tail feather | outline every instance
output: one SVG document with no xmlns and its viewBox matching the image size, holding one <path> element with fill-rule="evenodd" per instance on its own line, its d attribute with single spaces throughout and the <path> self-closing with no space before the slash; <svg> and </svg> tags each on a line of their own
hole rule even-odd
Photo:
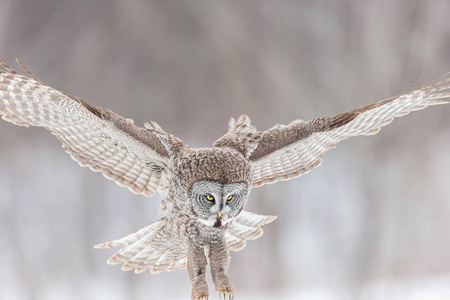
<svg viewBox="0 0 450 300">
<path fill-rule="evenodd" d="M 259 227 L 250 227 L 235 222 L 227 232 L 231 234 L 233 236 L 240 239 L 245 240 L 251 240 L 259 238 L 263 233 L 263 230 Z"/>
<path fill-rule="evenodd" d="M 108 264 L 116 264 L 123 263 L 122 270 L 127 271 L 132 270 L 136 273 L 141 273 L 149 269 L 151 273 L 158 273 L 164 271 L 169 271 L 186 268 L 187 260 L 188 247 L 186 242 L 179 238 L 171 224 L 164 218 L 155 222 L 140 229 L 136 232 L 119 239 L 96 245 L 95 248 L 110 248 L 118 246 L 123 247 L 108 260 Z M 263 231 L 260 227 L 273 221 L 277 217 L 273 216 L 264 216 L 243 211 L 236 219 L 231 222 L 225 235 L 226 244 L 229 250 L 236 251 L 243 249 L 246 244 L 246 240 L 256 239 L 262 235 Z"/>
<path fill-rule="evenodd" d="M 250 227 L 260 227 L 264 225 L 268 224 L 275 220 L 278 217 L 274 216 L 268 216 L 251 213 L 246 211 L 242 211 L 237 217 L 234 222 Z"/>
<path fill-rule="evenodd" d="M 226 233 L 225 236 L 227 249 L 230 251 L 238 251 L 243 249 L 246 245 L 246 241 L 242 239 L 237 238 L 232 235 L 228 233 Z"/>
<path fill-rule="evenodd" d="M 153 264 L 152 268 L 149 270 L 154 274 L 159 273 L 167 270 L 170 266 L 175 265 L 175 264 L 182 256 L 186 256 L 186 254 L 185 253 L 181 253 L 177 251 L 167 251 L 157 262 Z"/>
<path fill-rule="evenodd" d="M 135 269 L 140 265 L 145 262 L 148 258 L 153 256 L 157 256 L 159 254 L 155 250 L 149 247 L 147 247 L 135 256 L 127 259 L 127 260 L 122 267 L 122 270 L 127 271 Z"/>
<path fill-rule="evenodd" d="M 170 265 L 169 266 L 166 270 L 167 271 L 172 271 L 176 269 L 182 269 L 186 267 L 187 263 L 187 257 L 184 257 L 178 260 L 179 261 L 174 262 Z"/>
<path fill-rule="evenodd" d="M 154 264 L 163 256 L 165 252 L 163 251 L 158 251 L 147 257 L 145 261 L 137 265 L 137 267 L 135 267 L 135 273 L 138 274 L 143 272 L 149 269 L 151 270 Z"/>
<path fill-rule="evenodd" d="M 163 218 L 125 237 L 115 240 L 94 246 L 96 248 L 111 248 L 117 246 L 123 247 L 107 261 L 110 264 L 115 264 L 124 263 L 121 269 L 127 271 L 135 269 L 135 273 L 141 273 L 149 269 L 153 273 L 157 273 L 166 270 L 173 270 L 179 268 L 186 268 L 187 245 L 184 241 L 180 240 L 166 219 Z"/>
<path fill-rule="evenodd" d="M 271 222 L 276 219 L 276 216 L 268 216 L 251 213 L 246 211 L 242 211 L 239 215 L 229 226 L 225 236 L 227 246 L 230 251 L 236 251 L 240 250 L 244 248 L 246 244 L 246 240 L 251 240 L 259 238 L 263 233 L 261 226 L 265 225 Z"/>
<path fill-rule="evenodd" d="M 131 236 L 129 235 L 126 237 L 112 242 L 112 244 L 117 244 L 123 248 L 119 251 L 108 260 L 108 264 L 118 264 L 127 261 L 132 257 L 139 255 L 142 251 L 147 250 L 151 250 L 151 248 L 149 249 L 148 245 L 151 245 L 153 240 L 157 238 L 157 232 L 163 228 L 164 226 L 163 222 L 160 220 L 147 226 L 137 232 Z"/>
<path fill-rule="evenodd" d="M 146 235 L 158 229 L 162 226 L 161 219 L 142 228 L 133 233 L 130 234 L 122 238 L 115 240 L 95 245 L 94 247 L 97 248 L 112 248 L 118 246 L 122 246 L 122 247 L 130 245 L 137 241 L 141 239 Z"/>
</svg>

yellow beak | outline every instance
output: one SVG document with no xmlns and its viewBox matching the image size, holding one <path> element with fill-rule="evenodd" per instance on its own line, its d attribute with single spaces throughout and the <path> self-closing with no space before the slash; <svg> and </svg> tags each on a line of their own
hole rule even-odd
<svg viewBox="0 0 450 300">
<path fill-rule="evenodd" d="M 219 219 L 221 218 L 222 214 L 220 211 L 217 215 Z"/>
</svg>

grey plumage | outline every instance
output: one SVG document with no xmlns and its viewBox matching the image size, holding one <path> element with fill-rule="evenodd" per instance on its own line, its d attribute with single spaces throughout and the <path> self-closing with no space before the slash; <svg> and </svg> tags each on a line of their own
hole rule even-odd
<svg viewBox="0 0 450 300">
<path fill-rule="evenodd" d="M 258 215 L 243 210 L 251 189 L 265 184 L 297 177 L 310 171 L 321 163 L 323 155 L 340 141 L 356 135 L 369 135 L 377 133 L 381 127 L 390 123 L 394 118 L 431 105 L 447 103 L 446 99 L 450 98 L 450 78 L 446 77 L 413 92 L 389 99 L 332 117 L 314 119 L 308 122 L 296 121 L 288 125 L 278 125 L 266 131 L 258 131 L 245 115 L 229 121 L 229 131 L 209 148 L 191 148 L 179 139 L 167 133 L 157 124 L 152 122 L 141 128 L 133 124 L 133 120 L 124 118 L 107 109 L 96 107 L 80 99 L 46 86 L 19 63 L 26 74 L 22 75 L 0 61 L 3 68 L 0 73 L 0 113 L 4 120 L 23 126 L 42 126 L 63 142 L 64 149 L 82 166 L 86 166 L 136 193 L 151 196 L 158 191 L 165 196 L 160 205 L 161 219 L 123 238 L 97 245 L 97 248 L 122 247 L 119 251 L 107 261 L 111 264 L 123 263 L 122 270 L 133 270 L 137 273 L 149 270 L 154 273 L 187 267 L 192 286 L 192 299 L 205 299 L 209 295 L 206 282 L 206 267 L 209 263 L 214 284 L 219 293 L 233 298 L 234 291 L 227 275 L 230 251 L 236 251 L 245 247 L 246 240 L 256 239 L 262 235 L 262 226 L 273 221 L 276 217 Z"/>
</svg>

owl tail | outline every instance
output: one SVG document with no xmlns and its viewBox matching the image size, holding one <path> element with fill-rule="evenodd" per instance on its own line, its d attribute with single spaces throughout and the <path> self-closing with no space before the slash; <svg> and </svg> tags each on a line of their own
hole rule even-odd
<svg viewBox="0 0 450 300">
<path fill-rule="evenodd" d="M 240 250 L 244 248 L 246 244 L 246 240 L 253 240 L 259 238 L 263 233 L 261 226 L 271 223 L 272 221 L 276 219 L 276 216 L 268 216 L 251 213 L 246 211 L 242 211 L 232 222 L 229 226 L 226 232 L 225 237 L 228 250 L 232 251 L 236 251 Z"/>
<path fill-rule="evenodd" d="M 151 273 L 158 273 L 164 271 L 169 271 L 186 268 L 187 260 L 187 244 L 179 238 L 165 218 L 161 219 L 142 228 L 137 231 L 122 238 L 93 246 L 96 248 L 112 248 L 118 246 L 123 247 L 115 254 L 108 259 L 108 264 L 115 264 L 124 263 L 121 269 L 127 271 L 135 269 L 135 273 L 141 273 L 149 269 Z M 251 240 L 260 237 L 263 233 L 262 226 L 271 222 L 277 217 L 273 216 L 265 216 L 242 211 L 230 224 L 225 235 L 228 250 L 235 251 L 243 249 L 246 244 L 246 240 Z"/>
<path fill-rule="evenodd" d="M 108 264 L 115 264 L 124 263 L 121 269 L 126 271 L 135 269 L 135 273 L 141 273 L 149 269 L 151 273 L 158 273 L 164 271 L 171 271 L 179 268 L 181 269 L 186 267 L 187 257 L 187 244 L 181 240 L 171 228 L 165 218 L 161 219 L 148 225 L 129 235 L 122 238 L 93 246 L 96 248 L 110 248 L 118 246 L 123 247 L 108 260 Z"/>
</svg>

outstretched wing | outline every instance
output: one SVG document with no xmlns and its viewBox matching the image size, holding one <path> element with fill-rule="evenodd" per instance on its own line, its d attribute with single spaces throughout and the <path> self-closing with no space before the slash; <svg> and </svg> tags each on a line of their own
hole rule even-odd
<svg viewBox="0 0 450 300">
<path fill-rule="evenodd" d="M 392 122 L 393 118 L 405 115 L 412 111 L 419 110 L 431 105 L 448 103 L 446 99 L 450 98 L 450 76 L 432 83 L 420 89 L 413 92 L 389 99 L 332 117 L 318 118 L 307 122 L 296 121 L 286 126 L 278 125 L 264 132 L 262 137 L 257 147 L 250 157 L 250 163 L 252 167 L 253 187 L 257 187 L 266 184 L 297 177 L 306 173 L 320 165 L 323 155 L 329 150 L 334 148 L 337 143 L 350 137 L 360 135 L 372 135 L 377 133 L 382 127 Z"/>
<path fill-rule="evenodd" d="M 151 196 L 158 190 L 162 190 L 164 171 L 168 163 L 168 153 L 157 137 L 147 130 L 134 125 L 132 119 L 126 119 L 107 109 L 95 107 L 78 98 L 59 91 L 45 85 L 32 75 L 26 68 L 21 65 L 24 70 L 29 76 L 20 74 L 0 60 L 0 96 L 0 114 L 4 120 L 23 126 L 39 126 L 47 129 L 62 142 L 63 146 L 73 159 L 83 166 L 89 167 L 92 171 L 101 171 L 106 178 L 113 180 L 120 185 L 126 187 L 135 193 Z"/>
</svg>

